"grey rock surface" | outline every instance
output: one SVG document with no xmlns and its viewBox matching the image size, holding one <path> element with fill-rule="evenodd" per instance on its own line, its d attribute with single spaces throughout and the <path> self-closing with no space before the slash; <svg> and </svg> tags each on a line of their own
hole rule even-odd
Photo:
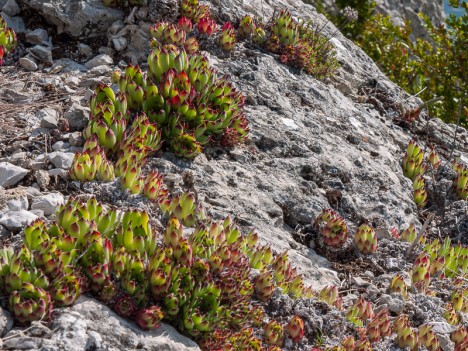
<svg viewBox="0 0 468 351">
<path fill-rule="evenodd" d="M 19 167 L 8 162 L 0 162 L 0 187 L 8 187 L 16 184 L 24 178 L 29 172 L 28 170 L 21 167 Z"/>
<path fill-rule="evenodd" d="M 35 10 L 52 24 L 56 26 L 58 33 L 65 32 L 75 37 L 83 35 L 88 35 L 92 36 L 104 32 L 115 21 L 123 17 L 122 11 L 104 6 L 101 0 L 75 0 L 71 1 L 67 0 L 21 0 L 20 2 L 23 7 L 30 7 Z"/>
<path fill-rule="evenodd" d="M 52 129 L 57 128 L 58 122 L 58 114 L 56 110 L 49 108 L 44 108 L 46 109 L 39 110 L 35 115 L 40 121 L 40 127 L 43 128 L 47 128 Z"/>
<path fill-rule="evenodd" d="M 41 62 L 51 65 L 53 64 L 52 51 L 49 47 L 47 47 L 40 45 L 36 45 L 30 49 L 30 52 L 32 56 Z"/>
<path fill-rule="evenodd" d="M 0 220 L 0 224 L 7 228 L 9 230 L 14 231 L 18 231 L 22 229 L 29 224 L 34 221 L 38 217 L 36 215 L 28 211 L 24 210 L 18 211 L 7 211 L 1 214 Z"/>
<path fill-rule="evenodd" d="M 22 67 L 28 71 L 36 71 L 38 68 L 37 64 L 33 58 L 31 57 L 23 57 L 19 59 L 19 63 L 21 66 Z"/>
<path fill-rule="evenodd" d="M 37 28 L 31 32 L 26 35 L 26 41 L 31 44 L 41 44 L 48 41 L 48 35 L 47 31 L 41 28 Z"/>
<path fill-rule="evenodd" d="M 113 59 L 107 54 L 100 54 L 87 62 L 85 65 L 88 69 L 91 69 L 99 66 L 106 65 L 112 65 L 113 63 Z"/>
<path fill-rule="evenodd" d="M 74 155 L 74 153 L 66 152 L 56 151 L 49 154 L 48 155 L 49 160 L 51 161 L 56 168 L 69 169 L 71 166 L 73 161 Z"/>
<path fill-rule="evenodd" d="M 133 323 L 118 316 L 106 306 L 92 299 L 81 297 L 73 307 L 55 310 L 55 317 L 50 325 L 50 329 L 46 338 L 38 338 L 27 335 L 10 338 L 4 346 L 7 349 L 17 348 L 22 350 L 26 346 L 30 349 L 41 348 L 45 350 L 58 351 L 62 350 L 73 351 L 79 351 L 92 349 L 109 350 L 133 350 L 142 349 L 150 351 L 196 351 L 200 350 L 195 342 L 180 334 L 171 326 L 163 324 L 156 331 L 144 332 Z"/>
<path fill-rule="evenodd" d="M 50 193 L 35 197 L 32 202 L 31 207 L 32 210 L 42 210 L 46 216 L 54 214 L 58 206 L 64 204 L 64 198 L 62 194 L 58 193 Z"/>
<path fill-rule="evenodd" d="M 413 30 L 414 38 L 422 37 L 426 39 L 429 39 L 424 28 L 424 22 L 417 14 L 422 13 L 426 15 L 437 25 L 443 24 L 445 19 L 444 10 L 444 0 L 435 0 L 431 1 L 419 0 L 402 0 L 398 1 L 386 0 L 376 0 L 376 9 L 381 13 L 391 16 L 393 21 L 398 24 L 403 25 L 406 18 L 411 21 L 411 26 Z"/>
<path fill-rule="evenodd" d="M 15 16 L 19 14 L 20 13 L 20 9 L 18 5 L 15 0 L 7 0 L 5 4 L 2 8 L 2 11 L 7 14 L 11 16 Z"/>
</svg>

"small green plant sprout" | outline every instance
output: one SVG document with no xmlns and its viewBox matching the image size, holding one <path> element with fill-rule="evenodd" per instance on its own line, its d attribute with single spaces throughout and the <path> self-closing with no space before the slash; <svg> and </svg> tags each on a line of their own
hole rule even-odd
<svg viewBox="0 0 468 351">
<path fill-rule="evenodd" d="M 159 306 L 149 306 L 151 307 L 144 308 L 137 311 L 136 316 L 136 321 L 139 327 L 144 330 L 150 330 L 155 329 L 159 327 L 159 321 L 161 321 L 164 316 L 164 314 Z"/>
<path fill-rule="evenodd" d="M 430 283 L 430 270 L 429 272 L 430 264 L 430 257 L 423 252 L 416 259 L 413 265 L 411 276 L 412 285 L 416 287 L 420 291 L 425 291 Z"/>
<path fill-rule="evenodd" d="M 314 226 L 318 227 L 320 233 L 321 233 L 324 244 L 334 247 L 340 247 L 344 245 L 348 237 L 348 229 L 344 220 L 344 219 L 331 209 L 328 209 L 321 212 L 316 218 L 314 222 Z"/>
<path fill-rule="evenodd" d="M 0 66 L 2 65 L 6 56 L 16 48 L 17 44 L 16 32 L 12 29 L 7 27 L 6 21 L 0 16 Z"/>
<path fill-rule="evenodd" d="M 465 164 L 460 161 L 454 161 L 453 164 L 453 168 L 456 173 L 457 173 L 455 178 L 454 181 L 454 187 L 457 194 L 460 199 L 465 200 L 468 198 L 468 168 Z"/>
<path fill-rule="evenodd" d="M 403 275 L 399 274 L 397 274 L 392 280 L 390 284 L 389 289 L 390 293 L 397 293 L 401 294 L 406 300 L 408 297 L 407 286 L 404 280 Z"/>
<path fill-rule="evenodd" d="M 427 159 L 429 163 L 432 167 L 432 169 L 437 170 L 440 166 L 442 162 L 442 161 L 436 152 L 434 148 L 431 148 L 431 149 L 427 157 Z"/>
<path fill-rule="evenodd" d="M 353 336 L 349 336 L 345 338 L 344 338 L 341 343 L 345 351 L 353 351 L 355 348 L 355 340 Z"/>
<path fill-rule="evenodd" d="M 275 321 L 270 321 L 269 323 L 265 325 L 263 329 L 264 331 L 264 338 L 267 344 L 271 345 L 282 346 L 284 338 L 284 330 L 282 325 Z"/>
<path fill-rule="evenodd" d="M 240 21 L 239 27 L 237 33 L 238 37 L 242 39 L 244 39 L 248 38 L 254 34 L 257 28 L 256 24 L 254 20 L 251 16 L 245 15 Z"/>
<path fill-rule="evenodd" d="M 460 347 L 464 345 L 466 346 L 468 341 L 468 332 L 465 326 L 459 326 L 456 330 L 452 332 L 450 336 L 450 340 L 455 343 L 455 350 L 459 350 L 461 351 L 464 349 Z"/>
<path fill-rule="evenodd" d="M 236 36 L 234 28 L 229 22 L 226 22 L 223 26 L 221 30 L 220 39 L 220 44 L 223 50 L 229 52 L 233 50 L 235 46 L 236 42 Z"/>
<path fill-rule="evenodd" d="M 424 346 L 430 351 L 436 351 L 440 350 L 440 344 L 439 339 L 436 334 L 432 329 L 432 327 L 428 324 L 422 324 L 418 329 L 420 344 Z"/>
<path fill-rule="evenodd" d="M 295 315 L 287 324 L 284 329 L 293 342 L 298 343 L 304 336 L 304 323 L 302 319 L 297 315 Z"/>
<path fill-rule="evenodd" d="M 427 166 L 423 163 L 424 159 L 424 155 L 423 151 L 419 145 L 412 139 L 408 145 L 406 155 L 404 156 L 402 166 L 404 175 L 413 181 L 419 176 L 423 175 Z"/>
<path fill-rule="evenodd" d="M 358 229 L 355 234 L 354 238 L 354 242 L 358 250 L 363 254 L 367 255 L 372 254 L 376 252 L 378 247 L 377 238 L 374 229 L 363 223 Z"/>
<path fill-rule="evenodd" d="M 414 201 L 418 208 L 422 208 L 426 206 L 427 202 L 427 198 L 428 194 L 426 189 L 425 182 L 423 176 L 420 175 L 415 178 L 413 182 L 413 197 Z"/>
<path fill-rule="evenodd" d="M 404 241 L 411 243 L 413 243 L 417 236 L 416 228 L 415 227 L 413 222 L 412 224 L 410 224 L 408 228 L 404 230 L 401 234 L 401 240 Z"/>
<path fill-rule="evenodd" d="M 372 351 L 372 346 L 370 342 L 365 335 L 356 341 L 356 342 L 354 351 L 358 350 L 359 351 Z"/>
<path fill-rule="evenodd" d="M 374 318 L 375 314 L 374 313 L 372 304 L 368 301 L 366 301 L 361 295 L 348 310 L 346 316 L 348 320 L 354 324 L 359 327 L 363 326 L 367 320 Z"/>
<path fill-rule="evenodd" d="M 455 310 L 453 305 L 449 302 L 447 302 L 445 306 L 445 311 L 443 314 L 443 316 L 448 323 L 452 325 L 458 325 L 460 321 L 460 317 L 456 310 Z"/>
<path fill-rule="evenodd" d="M 334 305 L 338 299 L 339 298 L 339 294 L 337 286 L 333 285 L 329 285 L 322 288 L 322 289 L 319 294 L 318 299 L 330 305 Z"/>
</svg>

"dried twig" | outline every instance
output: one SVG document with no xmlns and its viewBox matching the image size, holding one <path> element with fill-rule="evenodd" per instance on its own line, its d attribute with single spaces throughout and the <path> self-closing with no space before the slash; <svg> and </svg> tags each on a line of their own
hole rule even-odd
<svg viewBox="0 0 468 351">
<path fill-rule="evenodd" d="M 427 228 L 433 219 L 435 215 L 434 213 L 431 213 L 426 219 L 417 237 L 413 242 L 409 248 L 407 250 L 405 256 L 408 258 L 411 253 L 416 245 L 418 244 L 421 238 L 427 229 Z"/>
</svg>

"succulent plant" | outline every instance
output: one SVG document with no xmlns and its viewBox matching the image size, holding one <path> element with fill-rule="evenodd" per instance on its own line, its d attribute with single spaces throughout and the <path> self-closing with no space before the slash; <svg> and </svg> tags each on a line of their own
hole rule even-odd
<svg viewBox="0 0 468 351">
<path fill-rule="evenodd" d="M 208 15 L 201 18 L 200 19 L 197 24 L 197 28 L 200 34 L 210 36 L 217 31 L 217 25 L 215 20 Z"/>
<path fill-rule="evenodd" d="M 149 307 L 138 310 L 136 314 L 135 319 L 139 327 L 144 330 L 148 330 L 155 329 L 159 327 L 159 321 L 161 321 L 165 314 L 162 312 L 160 307 L 156 306 L 151 306 Z"/>
<path fill-rule="evenodd" d="M 401 233 L 401 240 L 404 241 L 411 243 L 416 239 L 417 235 L 416 229 L 413 223 L 411 225 Z"/>
<path fill-rule="evenodd" d="M 370 341 L 365 337 L 359 338 L 356 342 L 355 346 L 354 351 L 372 351 L 372 347 Z"/>
<path fill-rule="evenodd" d="M 424 155 L 423 151 L 419 145 L 412 139 L 408 145 L 406 155 L 404 156 L 402 166 L 404 175 L 414 181 L 416 177 L 421 175 L 425 173 L 426 165 L 423 163 L 424 159 Z"/>
<path fill-rule="evenodd" d="M 55 305 L 59 307 L 68 306 L 72 305 L 81 294 L 82 290 L 82 279 L 73 274 L 64 274 L 59 276 L 52 281 L 50 290 L 50 294 Z"/>
<path fill-rule="evenodd" d="M 430 351 L 436 351 L 440 350 L 440 343 L 438 338 L 435 332 L 434 332 L 429 324 L 423 324 L 418 328 L 419 340 L 420 338 L 420 343 L 424 346 Z"/>
<path fill-rule="evenodd" d="M 320 232 L 322 236 L 323 242 L 327 245 L 335 247 L 339 247 L 344 245 L 348 237 L 348 229 L 344 220 L 344 219 L 331 209 L 328 209 L 323 211 L 319 214 L 315 220 L 314 225 L 318 227 Z"/>
<path fill-rule="evenodd" d="M 466 200 L 468 197 L 468 167 L 464 164 L 461 162 L 454 161 L 453 164 L 453 168 L 457 174 L 455 179 L 454 180 L 454 187 L 457 194 L 460 199 Z"/>
<path fill-rule="evenodd" d="M 339 296 L 339 294 L 337 286 L 333 285 L 330 285 L 323 287 L 319 294 L 319 300 L 325 302 L 330 305 L 333 305 L 338 300 Z"/>
<path fill-rule="evenodd" d="M 430 265 L 430 260 L 429 256 L 422 252 L 416 259 L 413 265 L 411 276 L 412 283 L 413 285 L 417 283 L 422 283 L 424 287 L 428 286 L 430 282 L 430 275 L 429 271 Z"/>
<path fill-rule="evenodd" d="M 355 348 L 355 340 L 353 336 L 349 336 L 345 338 L 344 338 L 341 343 L 343 347 L 346 351 L 353 351 Z"/>
<path fill-rule="evenodd" d="M 228 22 L 226 22 L 223 26 L 221 30 L 220 39 L 220 44 L 223 50 L 229 52 L 233 50 L 236 43 L 236 36 L 235 31 L 232 25 Z"/>
<path fill-rule="evenodd" d="M 419 337 L 418 332 L 417 330 L 410 327 L 407 327 L 398 334 L 396 339 L 397 343 L 398 346 L 403 349 L 407 346 L 411 351 L 415 351 L 419 350 Z"/>
<path fill-rule="evenodd" d="M 244 39 L 249 37 L 255 33 L 257 27 L 256 26 L 255 22 L 251 16 L 245 15 L 240 21 L 239 27 L 237 33 L 240 38 Z"/>
<path fill-rule="evenodd" d="M 451 333 L 450 338 L 455 344 L 457 346 L 461 345 L 462 344 L 468 340 L 468 332 L 465 326 L 459 326 L 456 330 Z"/>
<path fill-rule="evenodd" d="M 297 315 L 295 315 L 288 323 L 284 328 L 284 329 L 289 336 L 292 340 L 292 341 L 297 343 L 298 342 L 304 337 L 304 323 L 302 319 Z"/>
<path fill-rule="evenodd" d="M 354 238 L 354 242 L 356 246 L 360 252 L 366 255 L 372 254 L 376 252 L 378 247 L 376 235 L 374 229 L 363 223 L 358 229 L 355 234 Z"/>
<path fill-rule="evenodd" d="M 17 40 L 15 31 L 12 29 L 7 27 L 6 21 L 0 16 L 0 65 L 2 65 L 4 61 L 4 57 L 9 53 L 15 49 L 17 45 Z"/>
<path fill-rule="evenodd" d="M 390 284 L 389 289 L 390 293 L 398 293 L 402 295 L 405 299 L 408 297 L 407 286 L 405 282 L 404 278 L 401 274 L 397 274 L 392 280 Z"/>
<path fill-rule="evenodd" d="M 274 291 L 275 287 L 273 273 L 269 271 L 260 274 L 255 280 L 255 291 L 257 295 L 258 299 L 264 302 L 268 302 L 270 299 Z"/>
<path fill-rule="evenodd" d="M 28 282 L 24 282 L 21 287 L 10 295 L 9 302 L 9 307 L 12 314 L 16 321 L 23 325 L 33 321 L 37 321 L 41 320 L 48 321 L 50 318 L 52 306 L 50 295 L 44 290 L 42 288 L 36 287 L 32 284 Z"/>
<path fill-rule="evenodd" d="M 459 324 L 460 319 L 459 315 L 450 302 L 447 302 L 443 316 L 448 323 L 452 325 L 456 325 Z"/>
<path fill-rule="evenodd" d="M 267 344 L 272 345 L 280 346 L 283 344 L 284 334 L 283 326 L 277 322 L 275 321 L 270 321 L 269 323 L 264 326 L 264 338 L 267 343 Z"/>
<path fill-rule="evenodd" d="M 442 161 L 439 157 L 434 148 L 431 148 L 431 149 L 427 158 L 433 169 L 435 170 L 439 168 L 442 162 Z"/>
</svg>

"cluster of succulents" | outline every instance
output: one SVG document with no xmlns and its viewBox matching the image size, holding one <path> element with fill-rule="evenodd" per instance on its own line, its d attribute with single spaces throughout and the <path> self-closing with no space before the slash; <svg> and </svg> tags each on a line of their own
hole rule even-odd
<svg viewBox="0 0 468 351">
<path fill-rule="evenodd" d="M 17 44 L 17 40 L 15 31 L 11 28 L 8 28 L 5 20 L 0 16 L 0 65 L 2 65 L 5 57 L 9 53 L 14 50 Z"/>
<path fill-rule="evenodd" d="M 250 39 L 254 43 L 278 55 L 281 62 L 288 65 L 302 69 L 307 73 L 312 75 L 320 79 L 333 75 L 338 67 L 338 63 L 333 45 L 330 41 L 313 28 L 311 22 L 297 21 L 294 19 L 289 11 L 283 9 L 276 14 L 267 24 L 263 25 L 249 16 L 246 16 L 241 19 L 237 34 L 238 39 Z"/>
<path fill-rule="evenodd" d="M 326 209 L 319 213 L 313 223 L 314 228 L 318 230 L 321 235 L 324 244 L 333 247 L 342 247 L 347 242 L 348 234 L 348 228 L 343 218 L 334 211 L 330 209 Z M 378 248 L 377 238 L 374 229 L 364 223 L 357 230 L 353 239 L 357 249 L 362 253 L 366 255 L 372 254 L 376 252 Z"/>
<path fill-rule="evenodd" d="M 1 293 L 9 296 L 9 308 L 18 323 L 23 324 L 38 320 L 50 320 L 53 306 L 70 306 L 82 293 L 88 292 L 109 305 L 120 315 L 134 319 L 140 327 L 147 330 L 156 328 L 161 320 L 165 319 L 190 336 L 202 339 L 201 345 L 218 344 L 239 347 L 244 342 L 252 342 L 255 338 L 246 340 L 232 331 L 234 326 L 246 329 L 263 326 L 265 332 L 264 339 L 265 344 L 280 346 L 286 336 L 298 343 L 304 335 L 303 321 L 297 316 L 283 326 L 273 321 L 263 325 L 264 313 L 260 303 L 268 302 L 277 286 L 294 297 L 310 296 L 310 289 L 305 287 L 301 278 L 290 265 L 285 254 L 275 256 L 270 248 L 259 246 L 257 234 L 242 235 L 230 218 L 219 222 L 203 217 L 191 194 L 174 197 L 166 211 L 169 219 L 164 233 L 159 233 L 150 225 L 150 217 L 146 212 L 137 210 L 121 211 L 116 208 L 103 206 L 93 197 L 87 199 L 72 199 L 57 209 L 56 220 L 49 225 L 38 219 L 25 229 L 24 245 L 19 249 L 5 248 L 0 251 L 0 281 Z M 251 267 L 260 267 L 258 276 L 251 276 Z M 183 223 L 195 227 L 187 236 Z M 250 257 L 254 252 L 259 252 L 253 261 Z M 259 351 L 263 341 L 258 339 Z"/>
</svg>

